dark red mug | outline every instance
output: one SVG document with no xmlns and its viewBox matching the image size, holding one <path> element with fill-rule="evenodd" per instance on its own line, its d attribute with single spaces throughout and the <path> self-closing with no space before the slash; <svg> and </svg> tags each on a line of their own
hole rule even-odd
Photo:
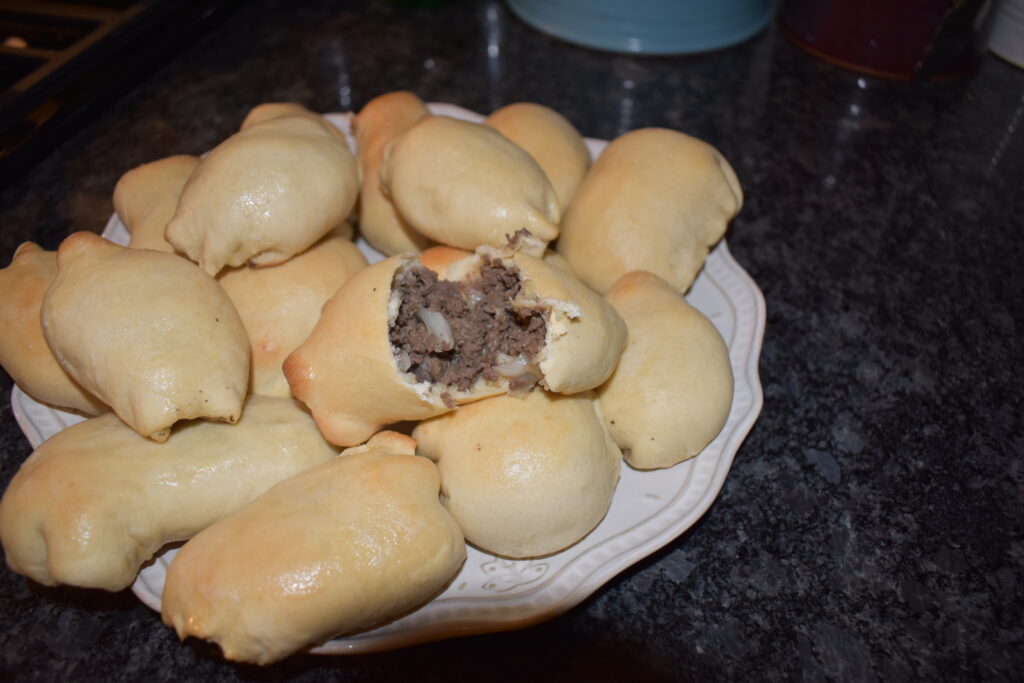
<svg viewBox="0 0 1024 683">
<path fill-rule="evenodd" d="M 951 78 L 970 73 L 977 65 L 986 50 L 991 0 L 783 0 L 779 12 L 780 24 L 790 39 L 806 50 L 826 60 L 844 67 L 873 75 L 898 79 L 926 78 L 933 79 Z"/>
</svg>

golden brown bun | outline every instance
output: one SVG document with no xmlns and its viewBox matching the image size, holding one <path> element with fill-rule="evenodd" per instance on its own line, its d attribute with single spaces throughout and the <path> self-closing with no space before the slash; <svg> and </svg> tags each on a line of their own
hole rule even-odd
<svg viewBox="0 0 1024 683">
<path fill-rule="evenodd" d="M 182 637 L 195 636 L 219 643 L 227 659 L 266 664 L 339 634 L 364 629 L 398 616 L 427 601 L 452 578 L 465 559 L 466 549 L 460 528 L 438 502 L 439 474 L 431 461 L 414 455 L 415 441 L 397 433 L 383 431 L 361 447 L 350 449 L 331 461 L 283 481 L 237 513 L 214 524 L 187 543 L 170 564 L 162 600 L 163 620 Z"/>
<path fill-rule="evenodd" d="M 544 171 L 555 190 L 561 211 L 565 210 L 591 164 L 591 157 L 583 137 L 569 121 L 555 110 L 536 103 L 521 102 L 508 105 L 494 112 L 485 120 L 486 124 L 496 129 L 531 155 Z"/>
<path fill-rule="evenodd" d="M 572 274 L 543 260 L 524 253 L 518 253 L 512 258 L 526 280 L 521 297 L 537 297 L 539 301 L 551 307 L 552 312 L 548 320 L 544 357 L 539 366 L 543 375 L 542 384 L 550 390 L 558 393 L 571 394 L 596 388 L 608 378 L 617 364 L 626 342 L 626 325 L 614 308 Z"/>
<path fill-rule="evenodd" d="M 616 371 L 598 394 L 610 432 L 626 455 L 627 463 L 639 469 L 669 467 L 698 454 L 719 432 L 729 416 L 733 393 L 733 377 L 727 346 L 713 324 L 691 305 L 668 283 L 649 273 L 633 272 L 622 277 L 606 296 L 625 319 L 629 329 L 629 342 Z"/>
<path fill-rule="evenodd" d="M 585 536 L 605 516 L 619 475 L 621 455 L 597 413 L 592 391 L 564 397 L 537 389 L 522 397 L 500 396 L 465 405 L 455 411 L 420 423 L 412 434 L 419 443 L 419 452 L 438 463 L 445 505 L 462 528 L 467 540 L 488 552 L 515 558 L 545 555 L 562 550 Z"/>
<path fill-rule="evenodd" d="M 729 221 L 742 206 L 742 192 L 734 172 L 719 152 L 704 142 L 672 130 L 649 128 L 630 132 L 612 141 L 591 168 L 565 213 L 558 248 L 581 279 L 596 290 L 604 294 L 620 276 L 631 270 L 652 271 L 685 293 L 699 272 L 711 246 L 722 237 Z"/>
<path fill-rule="evenodd" d="M 342 236 L 331 233 L 309 249 L 280 265 L 256 269 L 244 267 L 222 271 L 218 280 L 238 311 L 249 335 L 252 357 L 251 392 L 272 396 L 292 396 L 282 366 L 287 355 L 306 339 L 318 321 L 324 304 L 347 279 L 367 265 L 366 259 L 354 244 Z"/>
<path fill-rule="evenodd" d="M 293 116 L 300 116 L 320 119 L 319 115 L 310 111 L 300 104 L 293 102 L 270 102 L 257 105 L 250 110 L 240 126 L 240 131 L 252 126 L 272 119 Z"/>
<path fill-rule="evenodd" d="M 85 390 L 62 368 L 45 340 L 40 323 L 40 311 L 44 295 L 57 275 L 56 252 L 48 251 L 31 242 L 25 242 L 17 248 L 10 265 L 0 271 L 0 350 L 0 363 L 19 387 L 35 400 L 63 409 L 68 409 L 87 415 L 96 415 L 109 411 L 102 401 Z"/>
<path fill-rule="evenodd" d="M 408 420 L 419 420 L 446 413 L 452 406 L 507 392 L 509 380 L 506 376 L 491 381 L 479 377 L 469 389 L 461 390 L 417 379 L 413 374 L 399 371 L 388 331 L 398 313 L 399 297 L 392 294 L 392 284 L 399 270 L 416 265 L 413 257 L 399 255 L 374 264 L 349 279 L 328 302 L 310 337 L 285 360 L 284 371 L 294 396 L 306 403 L 326 438 L 333 443 L 346 446 L 360 443 L 385 425 Z M 514 307 L 548 309 L 544 347 L 537 357 L 543 385 L 558 393 L 573 393 L 598 387 L 610 375 L 625 344 L 626 324 L 608 303 L 569 274 L 527 254 L 482 247 L 476 255 L 442 265 L 447 279 L 460 280 L 476 274 L 485 255 L 501 260 L 523 276 L 522 288 L 513 302 Z"/>
<path fill-rule="evenodd" d="M 519 229 L 526 228 L 545 244 L 557 237 L 560 214 L 554 189 L 541 168 L 526 152 L 491 127 L 442 116 L 424 118 L 386 146 L 381 174 L 382 185 L 402 217 L 420 233 L 440 243 L 465 249 L 474 249 L 479 245 L 503 246 Z"/>
<path fill-rule="evenodd" d="M 133 248 L 142 248 L 174 253 L 174 247 L 165 240 L 164 233 L 167 224 L 174 215 L 182 189 L 199 162 L 199 158 L 191 155 L 176 155 L 142 165 L 123 174 L 115 187 L 113 198 L 115 211 L 131 237 L 129 245 Z"/>
<path fill-rule="evenodd" d="M 549 264 L 559 268 L 564 271 L 575 276 L 571 266 L 566 258 L 556 251 L 552 249 L 547 249 L 543 255 L 543 260 Z"/>
<path fill-rule="evenodd" d="M 177 427 L 168 442 L 160 445 L 135 433 L 112 413 L 63 429 L 38 447 L 20 468 L 0 502 L 0 534 L 9 567 L 45 585 L 66 584 L 117 591 L 132 584 L 140 566 L 166 543 L 184 540 L 245 504 L 277 482 L 333 457 L 337 452 L 324 441 L 306 412 L 295 400 L 252 396 L 247 403 L 242 417 L 236 425 L 199 421 Z"/>
<path fill-rule="evenodd" d="M 447 279 L 448 267 L 452 264 L 465 258 L 472 256 L 472 252 L 452 247 L 439 245 L 424 250 L 419 256 L 419 260 L 421 264 L 438 274 L 441 279 Z"/>
<path fill-rule="evenodd" d="M 175 421 L 198 417 L 235 422 L 247 391 L 249 368 L 249 344 L 245 329 L 233 305 L 216 281 L 186 259 L 162 252 L 121 247 L 90 232 L 77 232 L 65 239 L 57 253 L 58 274 L 43 301 L 41 316 L 44 335 L 55 356 L 74 379 L 106 403 L 122 419 L 141 434 L 163 442 Z"/>
<path fill-rule="evenodd" d="M 275 265 L 304 250 L 346 219 L 357 200 L 360 182 L 358 164 L 337 130 L 320 116 L 306 114 L 270 116 L 250 125 L 221 143 L 203 158 L 185 185 L 174 218 L 167 224 L 165 239 L 213 276 L 226 265 Z"/>
<path fill-rule="evenodd" d="M 320 318 L 309 337 L 285 359 L 283 368 L 293 395 L 307 405 L 325 437 L 333 443 L 345 446 L 360 444 L 386 424 L 406 420 L 417 420 L 443 413 L 448 409 L 439 394 L 414 385 L 398 372 L 389 336 L 391 289 L 395 272 L 411 259 L 407 256 L 393 256 L 365 268 L 346 281 L 325 305 Z"/>
<path fill-rule="evenodd" d="M 380 169 L 383 162 L 383 151 L 386 144 L 403 133 L 429 114 L 425 104 L 415 95 L 406 91 L 396 91 L 379 96 L 368 102 L 352 120 L 352 128 L 357 144 L 358 155 L 363 174 L 363 183 L 360 191 L 359 224 L 361 233 L 370 244 L 387 255 L 409 252 L 418 252 L 428 247 L 433 241 L 415 231 L 398 213 L 390 199 L 382 192 L 380 182 Z"/>
</svg>

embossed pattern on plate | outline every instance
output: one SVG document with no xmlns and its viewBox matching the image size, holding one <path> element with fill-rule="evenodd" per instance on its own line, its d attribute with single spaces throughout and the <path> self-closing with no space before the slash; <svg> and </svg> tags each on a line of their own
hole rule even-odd
<svg viewBox="0 0 1024 683">
<path fill-rule="evenodd" d="M 379 651 L 456 636 L 518 628 L 550 619 L 580 603 L 616 574 L 678 537 L 701 517 L 721 490 L 736 452 L 758 416 L 763 402 L 758 365 L 765 323 L 765 302 L 759 288 L 730 254 L 724 239 L 711 253 L 686 299 L 710 318 L 727 342 L 735 381 L 733 404 L 726 424 L 715 440 L 697 457 L 666 470 L 641 472 L 624 465 L 609 511 L 597 528 L 577 544 L 559 553 L 541 558 L 515 561 L 490 555 L 470 546 L 464 567 L 443 592 L 421 608 L 377 629 L 329 641 L 311 651 L 320 654 L 346 654 Z M 19 425 L 34 448 L 48 437 L 83 418 L 39 404 L 15 387 L 12 393 L 12 407 Z M 176 550 L 170 549 L 144 567 L 132 589 L 147 606 L 158 611 L 167 568 Z M 483 116 L 449 104 L 430 104 L 432 112 L 477 121 Z M 126 244 L 129 236 L 115 214 L 102 234 L 116 243 Z M 327 118 L 344 131 L 352 144 L 348 114 L 327 114 Z M 586 140 L 594 158 L 607 146 L 603 140 Z M 372 262 L 383 257 L 360 239 L 358 244 Z"/>
</svg>

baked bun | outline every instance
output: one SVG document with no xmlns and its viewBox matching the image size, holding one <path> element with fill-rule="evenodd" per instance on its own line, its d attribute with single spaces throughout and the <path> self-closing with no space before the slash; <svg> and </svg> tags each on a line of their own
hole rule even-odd
<svg viewBox="0 0 1024 683">
<path fill-rule="evenodd" d="M 324 306 L 320 317 L 309 337 L 285 359 L 283 369 L 293 395 L 309 407 L 321 431 L 330 442 L 348 447 L 362 443 L 386 424 L 404 420 L 416 420 L 442 413 L 448 409 L 438 392 L 419 390 L 398 371 L 388 335 L 391 286 L 396 271 L 412 260 L 407 256 L 393 256 L 369 266 L 348 279 Z"/>
<path fill-rule="evenodd" d="M 368 102 L 352 120 L 352 126 L 363 176 L 359 205 L 359 225 L 361 233 L 368 242 L 387 256 L 405 252 L 418 252 L 428 247 L 432 241 L 414 230 L 398 213 L 390 198 L 381 191 L 380 170 L 383 160 L 383 151 L 386 144 L 403 133 L 429 114 L 425 105 L 413 92 L 397 91 L 379 96 Z"/>
<path fill-rule="evenodd" d="M 552 392 L 571 394 L 595 388 L 604 382 L 613 371 L 626 344 L 627 330 L 624 322 L 615 310 L 571 273 L 547 262 L 524 253 L 518 253 L 511 257 L 525 281 L 524 290 L 527 297 L 536 297 L 537 305 L 549 309 L 545 350 L 539 366 L 542 377 L 541 384 Z"/>
<path fill-rule="evenodd" d="M 240 131 L 272 119 L 296 116 L 325 121 L 321 116 L 310 111 L 300 104 L 292 102 L 270 102 L 257 105 L 250 110 L 243 121 Z M 337 131 L 337 135 L 342 137 L 340 131 Z"/>
<path fill-rule="evenodd" d="M 111 413 L 63 429 L 39 446 L 19 469 L 0 502 L 0 534 L 9 567 L 45 585 L 66 584 L 117 591 L 130 586 L 142 564 L 167 543 L 184 540 L 258 496 L 276 482 L 332 458 L 337 452 L 325 442 L 300 404 L 294 400 L 253 396 L 247 403 L 242 417 L 236 425 L 199 421 L 178 427 L 164 445 L 141 437 Z"/>
<path fill-rule="evenodd" d="M 217 279 L 239 313 L 249 336 L 252 361 L 251 392 L 272 396 L 292 396 L 281 366 L 287 355 L 306 339 L 318 320 L 324 304 L 349 277 L 367 265 L 365 257 L 351 241 L 332 232 L 309 249 L 280 265 L 256 269 L 244 267 L 223 270 Z"/>
<path fill-rule="evenodd" d="M 350 449 L 331 461 L 283 481 L 238 512 L 201 532 L 180 550 L 168 570 L 162 600 L 163 620 L 183 638 L 193 636 L 217 642 L 228 659 L 266 664 L 340 634 L 366 629 L 398 616 L 429 600 L 453 577 L 467 556 L 462 531 L 438 501 L 439 477 L 436 467 L 427 459 L 414 455 L 415 441 L 394 432 L 382 432 L 361 447 Z"/>
<path fill-rule="evenodd" d="M 43 301 L 41 317 L 44 336 L 60 363 L 79 384 L 108 404 L 117 415 L 142 435 L 158 441 L 166 440 L 171 426 L 178 420 L 198 417 L 233 422 L 237 419 L 247 390 L 249 369 L 249 343 L 245 328 L 231 302 L 216 281 L 187 260 L 164 252 L 122 247 L 89 232 L 76 232 L 64 240 L 57 253 L 58 274 Z"/>
<path fill-rule="evenodd" d="M 431 116 L 424 118 L 386 146 L 381 174 L 381 184 L 402 217 L 418 232 L 442 244 L 471 250 L 481 245 L 503 246 L 511 235 L 524 228 L 537 236 L 543 246 L 558 236 L 559 207 L 554 189 L 543 171 L 530 155 L 491 127 L 443 116 Z"/>
<path fill-rule="evenodd" d="M 70 410 L 87 415 L 97 415 L 108 411 L 108 407 L 78 384 L 61 366 L 45 340 L 40 323 L 40 312 L 44 295 L 57 275 L 57 263 L 56 252 L 44 250 L 33 242 L 25 242 L 18 247 L 9 266 L 0 270 L 0 345 L 0 363 L 19 387 L 34 399 L 58 408 Z"/>
<path fill-rule="evenodd" d="M 457 411 L 421 422 L 413 432 L 421 453 L 435 461 L 441 474 L 441 490 L 446 508 L 460 525 L 468 541 L 490 553 L 515 558 L 531 557 L 557 552 L 579 541 L 597 525 L 608 509 L 620 471 L 621 453 L 607 432 L 590 391 L 565 397 L 536 389 L 522 397 L 498 396 L 460 407 Z"/>
<path fill-rule="evenodd" d="M 186 182 L 198 164 L 200 158 L 190 155 L 176 155 L 138 166 L 122 175 L 114 189 L 113 202 L 116 213 L 130 235 L 129 247 L 142 248 L 174 253 L 175 249 L 164 237 L 165 228 L 175 213 L 179 197 Z"/>
<path fill-rule="evenodd" d="M 571 266 L 565 257 L 555 250 L 549 248 L 544 253 L 542 258 L 547 263 L 575 276 Z"/>
<path fill-rule="evenodd" d="M 452 264 L 465 258 L 472 256 L 474 252 L 442 245 L 438 245 L 427 249 L 420 253 L 419 258 L 420 264 L 436 273 L 442 280 L 447 279 L 448 267 Z"/>
<path fill-rule="evenodd" d="M 497 130 L 528 153 L 541 167 L 550 181 L 556 193 L 560 209 L 563 213 L 591 164 L 591 156 L 583 138 L 573 125 L 561 114 L 551 108 L 535 103 L 521 102 L 505 106 L 489 115 L 484 123 Z"/>
<path fill-rule="evenodd" d="M 164 234 L 167 241 L 214 276 L 226 265 L 272 266 L 300 253 L 346 219 L 355 204 L 360 184 L 358 165 L 339 132 L 323 118 L 309 112 L 265 117 L 225 140 L 202 159 L 182 191 L 174 218 L 168 224 Z"/>
<path fill-rule="evenodd" d="M 629 342 L 612 377 L 599 389 L 598 396 L 612 436 L 623 450 L 628 463 L 639 470 L 670 467 L 699 453 L 717 436 L 728 418 L 733 395 L 733 377 L 728 348 L 714 325 L 667 282 L 647 272 L 632 272 L 622 277 L 605 297 L 624 318 L 629 328 Z"/>
<path fill-rule="evenodd" d="M 259 104 L 250 110 L 240 127 L 240 131 L 270 120 L 289 117 L 303 117 L 319 123 L 341 143 L 348 149 L 349 145 L 344 133 L 324 117 L 312 111 L 297 103 L 291 102 L 272 102 Z"/>
<path fill-rule="evenodd" d="M 729 221 L 742 206 L 742 191 L 732 168 L 715 148 L 697 139 L 672 130 L 649 128 L 629 132 L 612 141 L 590 169 L 565 213 L 558 248 L 581 279 L 596 290 L 604 294 L 620 276 L 632 270 L 646 270 L 658 275 L 684 293 L 696 278 L 710 249 L 723 235 Z"/>
<path fill-rule="evenodd" d="M 409 255 L 394 256 L 372 265 L 349 279 L 326 305 L 313 333 L 286 360 L 283 368 L 294 395 L 308 405 L 327 439 L 339 445 L 359 444 L 386 424 L 440 415 L 458 405 L 513 390 L 525 390 L 538 381 L 555 392 L 572 393 L 597 387 L 610 375 L 625 344 L 626 326 L 610 305 L 569 274 L 526 254 L 482 246 L 475 255 L 447 264 L 444 279 Z"/>
</svg>

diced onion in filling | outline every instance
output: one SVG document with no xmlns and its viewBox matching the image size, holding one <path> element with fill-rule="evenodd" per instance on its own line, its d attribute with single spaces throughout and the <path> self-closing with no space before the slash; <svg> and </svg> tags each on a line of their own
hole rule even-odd
<svg viewBox="0 0 1024 683">
<path fill-rule="evenodd" d="M 534 386 L 542 377 L 542 375 L 537 367 L 531 364 L 527 367 L 523 373 L 511 379 L 509 383 L 509 394 L 513 396 L 521 396 L 530 392 Z"/>
<path fill-rule="evenodd" d="M 492 369 L 504 377 L 514 377 L 523 373 L 527 369 L 528 362 L 525 355 L 521 354 L 506 361 L 495 364 Z"/>
<path fill-rule="evenodd" d="M 441 313 L 422 308 L 417 311 L 417 315 L 425 325 L 430 333 L 434 335 L 447 346 L 453 345 L 454 341 L 450 325 Z"/>
</svg>

